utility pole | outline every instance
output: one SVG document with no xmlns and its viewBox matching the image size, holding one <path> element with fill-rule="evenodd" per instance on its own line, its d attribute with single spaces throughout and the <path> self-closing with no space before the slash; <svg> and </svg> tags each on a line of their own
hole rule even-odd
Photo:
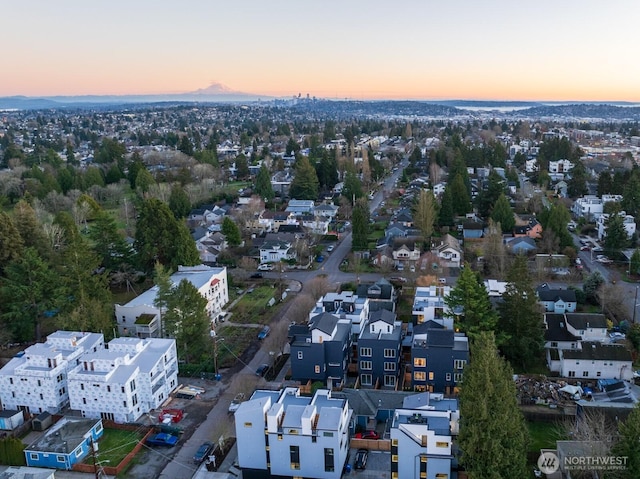
<svg viewBox="0 0 640 479">
<path fill-rule="evenodd" d="M 638 286 L 636 286 L 635 296 L 634 303 L 633 311 L 632 324 L 635 324 L 636 320 L 636 312 L 638 304 Z"/>
</svg>

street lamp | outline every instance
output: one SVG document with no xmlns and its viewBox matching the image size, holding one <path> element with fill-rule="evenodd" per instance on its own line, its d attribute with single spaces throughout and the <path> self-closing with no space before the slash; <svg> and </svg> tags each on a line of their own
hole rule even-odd
<svg viewBox="0 0 640 479">
<path fill-rule="evenodd" d="M 214 368 L 215 378 L 219 380 L 218 366 L 217 362 L 218 350 L 217 345 L 218 341 L 224 341 L 225 338 L 218 338 L 215 331 L 211 329 L 210 334 L 210 335 L 213 341 L 214 351 L 213 360 L 214 358 Z"/>
</svg>

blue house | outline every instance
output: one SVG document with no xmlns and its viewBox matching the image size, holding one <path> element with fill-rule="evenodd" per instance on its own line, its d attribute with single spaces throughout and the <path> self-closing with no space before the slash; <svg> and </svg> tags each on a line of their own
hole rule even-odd
<svg viewBox="0 0 640 479">
<path fill-rule="evenodd" d="M 340 385 L 345 381 L 352 347 L 351 338 L 351 321 L 347 319 L 341 319 L 329 313 L 324 312 L 311 318 L 308 325 L 292 325 L 289 330 L 291 352 L 290 356 L 292 379 L 303 382 L 310 380 L 313 382 L 318 381 L 325 383 L 330 380 L 334 385 Z"/>
<path fill-rule="evenodd" d="M 507 247 L 512 253 L 517 254 L 527 254 L 533 252 L 537 250 L 537 246 L 535 242 L 532 238 L 526 237 L 517 237 L 510 239 L 507 243 Z"/>
<path fill-rule="evenodd" d="M 395 390 L 400 367 L 400 349 L 402 338 L 402 323 L 396 320 L 396 314 L 384 309 L 370 313 L 369 319 L 358 340 L 358 364 L 360 383 L 363 388 L 375 387 L 375 388 Z"/>
<path fill-rule="evenodd" d="M 27 466 L 71 470 L 75 464 L 80 462 L 91 452 L 92 444 L 100 438 L 104 431 L 101 419 L 69 418 L 62 419 L 49 430 L 46 434 L 24 449 Z"/>
<path fill-rule="evenodd" d="M 452 394 L 461 382 L 463 369 L 469 359 L 469 346 L 468 339 L 464 333 L 456 333 L 452 330 L 441 327 L 433 327 L 435 323 L 419 324 L 414 326 L 411 352 L 412 368 L 412 388 L 416 391 L 425 391 Z"/>
</svg>

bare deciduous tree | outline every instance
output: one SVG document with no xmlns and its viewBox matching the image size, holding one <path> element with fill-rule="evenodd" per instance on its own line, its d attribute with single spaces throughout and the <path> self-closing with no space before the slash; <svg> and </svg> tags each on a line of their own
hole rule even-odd
<svg viewBox="0 0 640 479">
<path fill-rule="evenodd" d="M 315 300 L 316 300 L 323 296 L 332 289 L 330 284 L 326 275 L 315 276 L 311 281 L 307 282 L 304 286 L 305 293 L 308 293 Z"/>
</svg>

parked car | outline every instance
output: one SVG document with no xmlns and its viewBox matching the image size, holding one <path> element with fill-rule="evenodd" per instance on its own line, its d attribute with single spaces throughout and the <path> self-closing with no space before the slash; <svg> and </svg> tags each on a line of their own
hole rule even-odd
<svg viewBox="0 0 640 479">
<path fill-rule="evenodd" d="M 580 251 L 589 251 L 591 250 L 590 246 L 586 245 L 582 245 L 584 246 L 581 246 Z"/>
<path fill-rule="evenodd" d="M 200 445 L 197 451 L 193 456 L 193 460 L 195 464 L 200 464 L 209 454 L 213 448 L 213 444 L 210 442 L 205 442 Z"/>
<path fill-rule="evenodd" d="M 243 401 L 245 397 L 244 393 L 238 393 L 234 398 L 230 404 L 228 410 L 229 413 L 235 413 Z"/>
<path fill-rule="evenodd" d="M 260 264 L 257 269 L 259 271 L 272 271 L 274 268 L 273 264 L 266 263 L 264 264 Z"/>
<path fill-rule="evenodd" d="M 400 276 L 393 276 L 389 278 L 389 281 L 394 282 L 402 283 L 406 283 L 407 282 L 407 278 Z"/>
<path fill-rule="evenodd" d="M 269 335 L 270 331 L 270 327 L 268 326 L 264 326 L 263 328 L 258 334 L 257 338 L 261 340 L 264 339 Z"/>
<path fill-rule="evenodd" d="M 265 376 L 269 368 L 268 364 L 261 364 L 256 371 L 256 375 L 261 377 Z"/>
<path fill-rule="evenodd" d="M 319 254 L 316 258 L 316 262 L 321 263 L 324 261 L 324 256 L 320 255 Z"/>
<path fill-rule="evenodd" d="M 376 431 L 370 430 L 371 431 L 367 431 L 356 433 L 353 438 L 362 439 L 376 440 L 380 439 L 380 437 Z"/>
<path fill-rule="evenodd" d="M 327 247 L 327 251 L 330 252 L 331 252 L 335 249 L 335 245 L 330 245 Z"/>
<path fill-rule="evenodd" d="M 368 450 L 366 449 L 359 449 L 356 454 L 355 459 L 354 465 L 355 469 L 365 470 L 367 462 L 368 458 Z"/>
<path fill-rule="evenodd" d="M 258 272 L 251 275 L 250 278 L 255 279 L 259 279 L 264 277 L 263 273 Z"/>
<path fill-rule="evenodd" d="M 610 332 L 609 335 L 611 342 L 614 342 L 618 340 L 622 340 L 626 338 L 626 336 L 624 333 L 618 332 Z"/>
<path fill-rule="evenodd" d="M 146 444 L 150 446 L 172 447 L 176 445 L 178 441 L 178 437 L 167 433 L 158 433 L 151 436 L 146 440 Z"/>
</svg>

